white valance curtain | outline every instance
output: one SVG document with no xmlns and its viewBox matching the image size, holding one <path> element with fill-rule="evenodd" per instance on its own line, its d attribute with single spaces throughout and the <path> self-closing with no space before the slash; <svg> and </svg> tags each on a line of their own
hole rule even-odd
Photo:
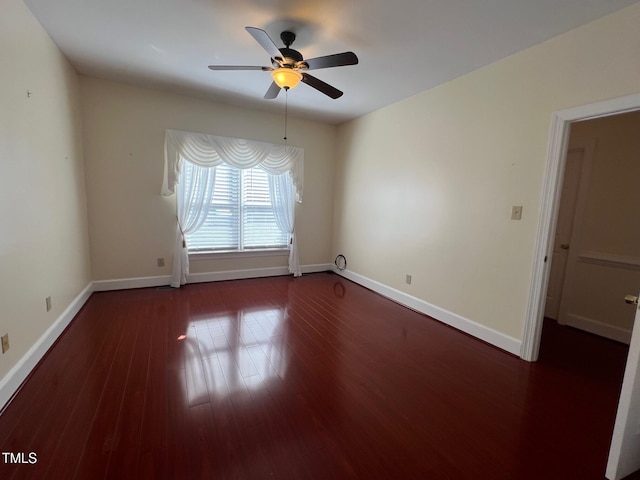
<svg viewBox="0 0 640 480">
<path fill-rule="evenodd" d="M 182 159 L 203 167 L 214 167 L 223 163 L 229 164 L 240 169 L 252 168 L 258 165 L 269 174 L 276 175 L 289 174 L 291 178 L 295 189 L 297 202 L 302 202 L 303 186 L 303 162 L 304 152 L 302 148 L 249 140 L 175 130 L 166 130 L 165 139 L 165 175 L 163 185 L 163 195 L 169 196 L 175 193 L 175 186 L 178 182 Z"/>
<path fill-rule="evenodd" d="M 301 275 L 298 257 L 297 241 L 294 226 L 295 201 L 301 202 L 303 189 L 303 156 L 304 152 L 302 148 L 235 138 L 231 138 L 176 130 L 165 130 L 165 167 L 162 191 L 164 196 L 177 195 L 177 219 L 176 240 L 171 285 L 177 287 L 185 283 L 189 270 L 189 260 L 184 235 L 198 229 L 208 214 L 208 200 L 212 197 L 215 178 L 215 166 L 225 163 L 240 169 L 259 167 L 274 176 L 270 180 L 270 194 L 277 223 L 280 229 L 290 234 L 289 271 L 296 276 Z M 180 176 L 183 160 L 208 169 L 187 188 L 180 185 Z M 201 209 L 188 208 L 195 198 L 200 200 Z"/>
</svg>

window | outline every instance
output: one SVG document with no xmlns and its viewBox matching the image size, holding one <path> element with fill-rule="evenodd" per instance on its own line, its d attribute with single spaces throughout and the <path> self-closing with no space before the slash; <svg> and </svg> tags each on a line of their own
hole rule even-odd
<svg viewBox="0 0 640 480">
<path fill-rule="evenodd" d="M 238 169 L 227 164 L 216 166 L 213 194 L 207 215 L 202 226 L 193 232 L 185 234 L 189 252 L 234 251 L 248 251 L 253 250 L 286 248 L 288 243 L 288 234 L 281 231 L 276 222 L 269 193 L 269 174 L 257 167 L 246 169 Z M 188 162 L 183 163 L 182 180 L 188 189 L 194 178 L 194 172 L 201 167 Z"/>
<path fill-rule="evenodd" d="M 165 133 L 165 166 L 162 190 L 164 196 L 176 195 L 176 234 L 172 275 L 170 285 L 176 289 L 188 282 L 190 253 L 205 252 L 240 252 L 255 251 L 288 256 L 288 270 L 296 277 L 301 275 L 295 229 L 295 202 L 302 202 L 304 152 L 302 148 L 241 139 L 167 129 Z M 248 172 L 249 167 L 257 169 Z"/>
</svg>

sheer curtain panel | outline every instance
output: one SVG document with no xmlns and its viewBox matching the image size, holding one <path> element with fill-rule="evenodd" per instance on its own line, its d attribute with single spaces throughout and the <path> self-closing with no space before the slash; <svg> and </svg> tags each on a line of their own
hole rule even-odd
<svg viewBox="0 0 640 480">
<path fill-rule="evenodd" d="M 289 272 L 296 277 L 301 276 L 301 272 L 298 255 L 297 241 L 294 226 L 295 205 L 294 198 L 295 192 L 290 176 L 284 175 L 271 175 L 269 178 L 269 191 L 276 221 L 277 224 L 281 231 L 286 232 L 289 236 Z"/>
<path fill-rule="evenodd" d="M 174 258 L 171 281 L 171 286 L 177 288 L 181 285 L 186 283 L 189 267 L 188 252 L 185 241 L 185 235 L 197 230 L 204 222 L 208 214 L 215 181 L 216 168 L 206 168 L 191 164 L 187 168 L 192 169 L 191 182 L 184 182 L 176 185 L 176 204 L 177 216 L 176 239 L 174 251 Z"/>
<path fill-rule="evenodd" d="M 175 130 L 165 130 L 165 164 L 162 194 L 168 196 L 176 194 L 177 214 L 176 243 L 171 285 L 177 287 L 185 283 L 189 268 L 188 252 L 183 234 L 197 230 L 206 217 L 213 192 L 216 165 L 228 164 L 240 169 L 259 167 L 271 175 L 281 179 L 270 182 L 270 193 L 279 228 L 290 235 L 289 271 L 296 276 L 300 275 L 297 244 L 294 229 L 295 202 L 302 203 L 303 183 L 303 162 L 304 152 L 302 148 L 236 138 L 225 137 Z M 193 185 L 180 185 L 181 173 L 185 163 L 191 164 L 202 169 Z M 274 195 L 283 197 L 274 202 Z"/>
</svg>

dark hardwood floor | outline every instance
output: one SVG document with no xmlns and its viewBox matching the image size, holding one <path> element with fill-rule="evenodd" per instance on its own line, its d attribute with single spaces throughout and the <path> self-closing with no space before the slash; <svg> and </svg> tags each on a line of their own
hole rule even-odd
<svg viewBox="0 0 640 480">
<path fill-rule="evenodd" d="M 5 479 L 425 479 L 603 479 L 627 347 L 549 322 L 545 326 L 540 361 L 532 365 L 392 302 L 338 276 L 325 274 L 187 285 L 181 289 L 148 289 L 95 293 L 0 416 L 0 452 L 36 454 L 37 463 L 8 463 L 0 457 L 0 478 Z"/>
</svg>

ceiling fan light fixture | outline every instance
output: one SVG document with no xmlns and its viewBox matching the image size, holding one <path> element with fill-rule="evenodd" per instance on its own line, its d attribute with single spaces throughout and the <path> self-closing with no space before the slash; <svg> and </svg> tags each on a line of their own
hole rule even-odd
<svg viewBox="0 0 640 480">
<path fill-rule="evenodd" d="M 302 74 L 296 70 L 291 68 L 281 67 L 272 71 L 271 73 L 273 80 L 280 88 L 289 89 L 293 89 L 298 85 L 302 78 Z"/>
</svg>

